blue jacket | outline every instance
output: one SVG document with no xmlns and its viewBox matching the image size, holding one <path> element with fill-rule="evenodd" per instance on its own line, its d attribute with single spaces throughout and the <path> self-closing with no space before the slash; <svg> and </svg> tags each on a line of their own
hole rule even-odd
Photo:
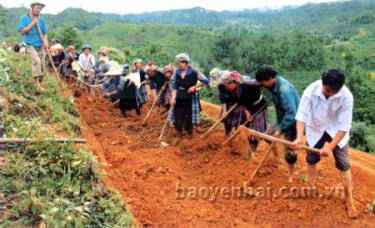
<svg viewBox="0 0 375 228">
<path fill-rule="evenodd" d="M 275 85 L 270 89 L 271 91 L 276 110 L 277 118 L 277 122 L 276 126 L 280 131 L 284 133 L 295 127 L 296 122 L 295 118 L 298 108 L 300 99 L 296 90 L 294 86 L 288 81 L 281 76 L 277 76 L 276 79 Z"/>
</svg>

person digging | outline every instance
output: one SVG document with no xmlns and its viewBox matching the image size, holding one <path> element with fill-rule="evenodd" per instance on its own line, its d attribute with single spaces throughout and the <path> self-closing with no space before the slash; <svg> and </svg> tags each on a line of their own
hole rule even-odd
<svg viewBox="0 0 375 228">
<path fill-rule="evenodd" d="M 324 72 L 321 79 L 310 84 L 303 93 L 296 117 L 297 123 L 297 137 L 294 143 L 296 148 L 300 147 L 303 141 L 303 133 L 306 128 L 306 136 L 307 144 L 316 148 L 320 149 L 320 153 L 314 153 L 308 152 L 306 158 L 308 165 L 308 180 L 313 187 L 315 187 L 316 181 L 317 171 L 316 167 L 322 156 L 327 156 L 332 150 L 336 166 L 340 173 L 344 187 L 349 218 L 356 218 L 358 214 L 354 203 L 352 191 L 353 187 L 348 153 L 349 145 L 349 133 L 352 124 L 353 106 L 353 96 L 349 89 L 344 85 L 345 81 L 345 74 L 336 69 L 329 69 Z"/>
</svg>

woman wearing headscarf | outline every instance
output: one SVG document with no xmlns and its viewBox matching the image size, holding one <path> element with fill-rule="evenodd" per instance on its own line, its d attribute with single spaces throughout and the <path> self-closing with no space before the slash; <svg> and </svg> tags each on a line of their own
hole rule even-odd
<svg viewBox="0 0 375 228">
<path fill-rule="evenodd" d="M 170 97 L 168 101 L 165 100 L 165 91 L 168 86 L 169 82 L 169 78 L 165 75 L 163 71 L 158 69 L 158 67 L 154 65 L 148 65 L 145 67 L 145 71 L 147 75 L 150 82 L 150 87 L 151 89 L 156 91 L 155 95 L 160 97 L 157 99 L 156 104 L 165 106 L 170 104 L 169 103 Z"/>
<path fill-rule="evenodd" d="M 242 76 L 236 71 L 224 71 L 218 83 L 219 98 L 222 105 L 222 115 L 228 111 L 233 105 L 237 104 L 237 107 L 223 120 L 227 136 L 229 136 L 233 127 L 236 128 L 248 120 L 252 120 L 245 126 L 260 132 L 265 132 L 267 128 L 267 109 L 265 106 L 266 102 L 261 93 L 260 89 L 261 85 L 255 80 L 247 76 Z M 250 137 L 249 142 L 252 150 L 256 150 L 259 141 L 254 137 Z M 253 114 L 259 111 L 256 115 Z"/>
<path fill-rule="evenodd" d="M 193 123 L 193 119 L 199 121 L 200 103 L 199 98 L 196 93 L 198 89 L 202 87 L 208 83 L 208 79 L 199 75 L 199 74 L 193 67 L 189 65 L 189 57 L 186 53 L 182 53 L 176 56 L 176 60 L 178 67 L 176 71 L 174 79 L 172 85 L 172 94 L 171 103 L 174 107 L 173 111 L 175 122 L 175 127 L 177 131 L 182 138 L 183 134 L 183 128 L 191 138 L 193 131 L 192 125 Z M 193 112 L 194 109 L 199 111 L 197 112 Z"/>
<path fill-rule="evenodd" d="M 170 107 L 170 100 L 172 96 L 172 91 L 171 87 L 172 83 L 172 79 L 174 76 L 175 68 L 173 64 L 167 64 L 163 69 L 164 74 L 168 81 L 161 89 L 161 94 L 159 99 L 159 103 L 167 109 L 171 108 Z"/>
</svg>

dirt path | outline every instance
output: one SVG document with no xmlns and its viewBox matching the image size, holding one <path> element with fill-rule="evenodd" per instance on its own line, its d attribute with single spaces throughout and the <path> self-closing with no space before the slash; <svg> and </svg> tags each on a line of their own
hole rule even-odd
<svg viewBox="0 0 375 228">
<path fill-rule="evenodd" d="M 332 156 L 322 160 L 319 166 L 319 193 L 325 196 L 321 198 L 308 198 L 301 194 L 293 195 L 294 190 L 308 185 L 305 180 L 306 170 L 304 159 L 304 152 L 300 152 L 294 184 L 288 183 L 285 164 L 275 165 L 270 158 L 256 179 L 254 186 L 263 188 L 265 194 L 250 198 L 241 194 L 244 185 L 262 157 L 268 144 L 262 143 L 257 154 L 251 161 L 243 159 L 240 155 L 233 153 L 237 149 L 232 145 L 222 147 L 220 143 L 225 137 L 222 129 L 218 129 L 201 141 L 198 135 L 206 130 L 208 126 L 200 126 L 195 129 L 193 140 L 175 141 L 174 130 L 168 127 L 164 141 L 173 145 L 163 148 L 154 148 L 165 117 L 154 113 L 146 126 L 142 126 L 141 121 L 148 109 L 144 107 L 141 117 L 133 117 L 123 118 L 118 109 L 109 109 L 110 104 L 99 97 L 89 97 L 87 93 L 75 99 L 82 117 L 87 124 L 85 134 L 90 145 L 101 161 L 105 163 L 103 167 L 108 174 L 106 180 L 109 186 L 118 189 L 126 201 L 130 203 L 135 217 L 144 226 L 222 227 L 235 226 L 243 227 L 254 226 L 325 226 L 355 226 L 364 227 L 375 226 L 375 215 L 368 213 L 367 205 L 375 199 L 375 157 L 361 152 L 351 151 L 351 155 L 355 200 L 360 214 L 358 219 L 352 220 L 347 218 L 342 194 L 330 194 L 322 188 L 336 186 L 341 182 Z M 203 104 L 204 111 L 212 116 L 217 117 L 219 110 L 217 106 Z M 282 197 L 267 197 L 267 195 L 279 194 L 279 189 L 284 189 Z"/>
</svg>

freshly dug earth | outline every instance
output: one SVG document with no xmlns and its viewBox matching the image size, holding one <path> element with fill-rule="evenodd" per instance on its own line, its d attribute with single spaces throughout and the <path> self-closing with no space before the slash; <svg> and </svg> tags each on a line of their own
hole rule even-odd
<svg viewBox="0 0 375 228">
<path fill-rule="evenodd" d="M 81 90 L 80 95 L 75 99 L 82 117 L 83 124 L 87 124 L 85 128 L 86 139 L 103 164 L 103 169 L 107 172 L 106 181 L 107 185 L 120 191 L 125 201 L 130 203 L 134 217 L 144 226 L 222 227 L 235 226 L 243 227 L 254 226 L 273 226 L 277 227 L 288 226 L 344 226 L 355 226 L 364 227 L 375 226 L 375 215 L 369 213 L 368 206 L 375 198 L 375 156 L 352 150 L 350 154 L 354 184 L 354 197 L 360 217 L 353 220 L 347 217 L 342 191 L 331 193 L 325 187 L 340 187 L 340 178 L 332 156 L 325 158 L 319 163 L 318 192 L 322 197 L 307 197 L 301 193 L 294 194 L 296 189 L 307 186 L 306 174 L 305 151 L 300 151 L 293 184 L 287 182 L 286 163 L 275 164 L 271 155 L 253 182 L 253 187 L 264 187 L 264 197 L 260 188 L 255 198 L 242 194 L 251 174 L 263 156 L 269 144 L 262 142 L 251 160 L 246 160 L 240 154 L 244 152 L 242 147 L 247 146 L 246 140 L 237 140 L 226 146 L 220 145 L 225 139 L 224 129 L 220 126 L 204 139 L 199 138 L 211 125 L 207 123 L 195 127 L 193 139 L 177 139 L 173 128 L 167 128 L 163 141 L 170 146 L 157 148 L 155 146 L 166 117 L 166 113 L 160 114 L 163 109 L 157 108 L 150 117 L 146 126 L 141 125 L 150 105 L 143 107 L 141 116 L 137 117 L 135 113 L 125 119 L 117 108 L 110 108 L 111 103 L 100 97 L 94 97 Z M 203 111 L 214 117 L 219 114 L 219 107 L 203 103 Z M 272 196 L 279 193 L 279 189 L 284 189 L 282 197 Z M 282 146 L 278 146 L 279 152 L 283 152 Z"/>
</svg>

